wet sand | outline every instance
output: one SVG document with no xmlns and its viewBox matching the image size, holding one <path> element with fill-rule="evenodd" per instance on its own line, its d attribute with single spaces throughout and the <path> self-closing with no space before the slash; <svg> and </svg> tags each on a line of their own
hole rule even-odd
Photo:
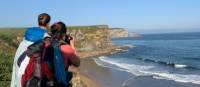
<svg viewBox="0 0 200 87">
<path fill-rule="evenodd" d="M 81 60 L 81 66 L 79 68 L 80 72 L 83 76 L 88 78 L 89 79 L 94 83 L 101 87 L 200 87 L 200 85 L 198 85 L 190 83 L 183 83 L 177 82 L 170 80 L 159 79 L 155 79 L 151 76 L 141 76 L 137 77 L 127 72 L 119 70 L 103 67 L 97 65 L 92 58 L 86 58 Z M 88 86 L 91 87 L 96 87 L 94 86 Z"/>
</svg>

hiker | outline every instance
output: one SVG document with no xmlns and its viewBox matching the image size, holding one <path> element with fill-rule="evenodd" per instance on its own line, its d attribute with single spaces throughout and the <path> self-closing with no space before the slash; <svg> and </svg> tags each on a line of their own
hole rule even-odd
<svg viewBox="0 0 200 87">
<path fill-rule="evenodd" d="M 41 41 L 39 41 L 35 43 L 28 47 L 26 53 L 30 58 L 30 60 L 28 65 L 26 68 L 25 72 L 22 77 L 22 86 L 25 87 L 67 87 L 69 86 L 69 82 L 72 78 L 72 73 L 68 71 L 69 66 L 72 65 L 76 67 L 78 67 L 80 64 L 80 59 L 76 54 L 76 50 L 74 46 L 74 38 L 70 36 L 66 35 L 67 29 L 64 23 L 63 22 L 59 22 L 52 25 L 50 30 L 51 36 L 46 37 Z"/>
<path fill-rule="evenodd" d="M 23 40 L 20 44 L 17 50 L 14 58 L 13 67 L 11 82 L 11 83 L 10 87 L 22 87 L 21 84 L 21 75 L 23 74 L 28 61 L 29 61 L 29 58 L 26 57 L 25 59 L 20 61 L 20 65 L 18 61 L 18 60 L 21 55 L 22 57 L 25 50 L 26 50 L 28 46 L 29 46 L 35 42 L 40 40 L 43 39 L 43 38 L 47 32 L 47 31 L 51 18 L 47 13 L 43 13 L 38 16 L 38 23 L 39 27 L 32 27 L 27 29 L 24 35 L 24 39 Z M 24 66 L 21 66 L 22 65 Z"/>
</svg>

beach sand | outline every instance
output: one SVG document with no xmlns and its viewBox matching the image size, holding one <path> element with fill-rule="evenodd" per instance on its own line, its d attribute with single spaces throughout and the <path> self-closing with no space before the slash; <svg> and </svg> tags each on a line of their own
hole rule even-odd
<svg viewBox="0 0 200 87">
<path fill-rule="evenodd" d="M 85 64 L 87 59 L 91 59 L 91 58 L 103 55 L 109 55 L 110 53 L 111 52 L 116 49 L 119 48 L 127 49 L 127 47 L 126 46 L 120 47 L 122 46 L 111 45 L 111 46 L 105 49 L 101 49 L 89 51 L 79 51 L 78 54 L 81 58 L 81 63 L 80 67 L 77 68 L 72 66 L 69 67 L 69 71 L 70 71 L 74 72 L 73 76 L 74 75 L 72 79 L 73 87 L 105 87 L 103 86 L 102 86 L 95 81 L 89 77 L 91 75 L 86 75 L 86 73 L 81 72 L 87 70 L 86 68 L 88 67 L 89 68 L 87 64 Z M 91 62 L 88 64 L 94 64 L 91 66 L 98 66 L 94 63 L 96 62 Z"/>
<path fill-rule="evenodd" d="M 80 72 L 80 68 L 71 67 L 70 66 L 69 71 L 76 72 L 72 75 L 74 75 L 72 80 L 73 86 L 74 87 L 103 87 L 101 86 L 98 84 L 96 84 L 98 83 L 87 77 L 87 76 Z"/>
<path fill-rule="evenodd" d="M 171 80 L 159 79 L 155 79 L 151 77 L 153 76 L 140 76 L 138 77 L 131 74 L 127 72 L 110 68 L 102 67 L 97 65 L 94 60 L 93 58 L 86 58 L 81 60 L 81 65 L 78 69 L 74 68 L 70 69 L 73 70 L 74 70 L 80 74 L 81 81 L 82 79 L 84 83 L 84 84 L 88 85 L 85 87 L 199 87 L 199 85 L 197 85 L 190 83 L 184 83 L 176 82 Z"/>
</svg>

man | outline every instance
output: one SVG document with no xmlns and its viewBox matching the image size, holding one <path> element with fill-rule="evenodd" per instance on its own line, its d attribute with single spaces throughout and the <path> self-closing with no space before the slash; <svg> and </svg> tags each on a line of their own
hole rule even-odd
<svg viewBox="0 0 200 87">
<path fill-rule="evenodd" d="M 27 48 L 29 46 L 35 42 L 40 40 L 44 38 L 45 33 L 47 33 L 50 20 L 51 20 L 51 18 L 47 13 L 43 13 L 38 16 L 38 23 L 39 27 L 36 27 L 28 28 L 24 35 L 24 39 L 23 40 L 20 44 L 17 50 L 14 58 L 13 67 L 12 77 L 11 82 L 11 86 L 9 87 L 22 87 L 21 84 L 21 77 L 24 72 L 25 69 L 28 63 L 29 59 L 27 56 L 25 59 L 20 59 L 19 61 L 19 57 L 21 56 L 25 56 L 23 54 Z M 21 66 L 22 65 L 24 66 Z"/>
</svg>

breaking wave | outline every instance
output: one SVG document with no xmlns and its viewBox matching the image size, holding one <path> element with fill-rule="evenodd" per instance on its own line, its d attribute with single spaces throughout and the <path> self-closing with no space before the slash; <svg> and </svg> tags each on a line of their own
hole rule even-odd
<svg viewBox="0 0 200 87">
<path fill-rule="evenodd" d="M 157 67 L 153 66 L 145 65 L 141 65 L 133 64 L 123 63 L 122 60 L 114 60 L 111 58 L 105 56 L 101 56 L 101 57 L 95 59 L 95 62 L 100 66 L 111 68 L 112 68 L 125 71 L 130 73 L 136 76 L 154 76 L 152 77 L 158 79 L 162 79 L 173 80 L 179 82 L 185 82 L 189 83 L 200 84 L 200 75 L 186 74 L 171 73 L 167 71 L 159 70 L 152 70 Z M 164 62 L 158 61 L 154 61 L 152 62 L 157 62 L 159 63 L 168 65 L 173 66 L 176 68 L 187 68 L 190 66 L 178 64 L 172 64 Z M 115 68 L 111 66 L 106 65 L 109 64 L 113 65 L 117 67 L 118 67 L 120 68 Z M 146 60 L 149 61 L 153 61 L 151 60 Z"/>
</svg>

